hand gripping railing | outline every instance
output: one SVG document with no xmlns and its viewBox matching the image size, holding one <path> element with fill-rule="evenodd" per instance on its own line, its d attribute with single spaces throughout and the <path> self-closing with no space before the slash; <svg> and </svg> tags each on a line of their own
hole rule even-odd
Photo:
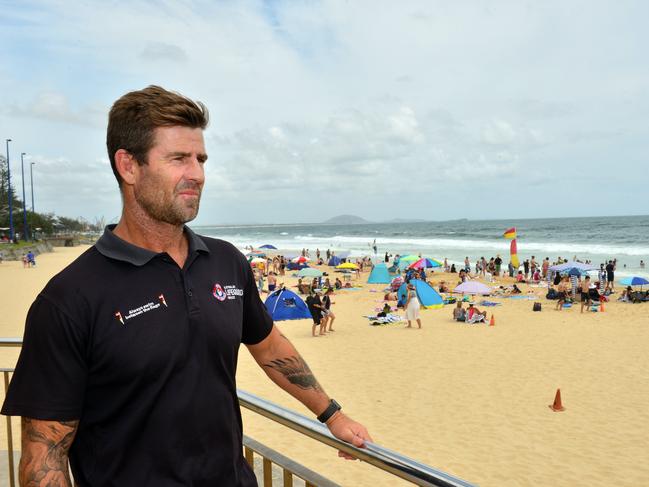
<svg viewBox="0 0 649 487">
<path fill-rule="evenodd" d="M 473 484 L 430 467 L 393 451 L 370 442 L 365 442 L 366 448 L 357 448 L 352 445 L 334 437 L 325 426 L 318 422 L 240 389 L 236 391 L 239 398 L 240 405 L 246 408 L 303 434 L 318 441 L 345 452 L 367 463 L 420 486 L 461 487 L 473 487 Z"/>
</svg>

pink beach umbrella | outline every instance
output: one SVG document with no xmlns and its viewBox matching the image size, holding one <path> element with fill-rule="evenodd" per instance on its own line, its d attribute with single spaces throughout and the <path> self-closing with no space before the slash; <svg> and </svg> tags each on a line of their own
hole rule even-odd
<svg viewBox="0 0 649 487">
<path fill-rule="evenodd" d="M 455 288 L 453 292 L 457 293 L 466 294 L 472 294 L 487 295 L 493 292 L 492 288 L 480 282 L 476 281 L 466 281 Z"/>
</svg>

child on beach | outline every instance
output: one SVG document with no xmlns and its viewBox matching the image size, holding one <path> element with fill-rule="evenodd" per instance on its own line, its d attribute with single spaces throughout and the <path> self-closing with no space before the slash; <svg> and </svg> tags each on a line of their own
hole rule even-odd
<svg viewBox="0 0 649 487">
<path fill-rule="evenodd" d="M 568 276 L 564 276 L 559 283 L 558 288 L 558 299 L 557 304 L 555 309 L 562 312 L 563 306 L 567 301 L 568 291 L 568 286 L 569 280 Z"/>
</svg>

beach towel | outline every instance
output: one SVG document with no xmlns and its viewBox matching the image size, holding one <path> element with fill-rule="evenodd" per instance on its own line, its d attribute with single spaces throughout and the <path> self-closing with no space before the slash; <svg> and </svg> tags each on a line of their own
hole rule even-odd
<svg viewBox="0 0 649 487">
<path fill-rule="evenodd" d="M 503 303 L 488 301 L 484 300 L 479 303 L 479 304 L 483 306 L 495 306 L 500 305 Z"/>
</svg>

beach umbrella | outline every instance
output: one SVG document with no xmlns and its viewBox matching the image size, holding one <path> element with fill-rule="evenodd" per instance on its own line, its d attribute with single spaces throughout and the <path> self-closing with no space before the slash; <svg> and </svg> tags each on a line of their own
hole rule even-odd
<svg viewBox="0 0 649 487">
<path fill-rule="evenodd" d="M 630 276 L 632 277 L 627 277 L 620 280 L 620 283 L 625 286 L 640 286 L 649 285 L 649 280 L 639 276 Z"/>
<path fill-rule="evenodd" d="M 492 288 L 480 282 L 476 281 L 466 281 L 455 288 L 453 292 L 457 293 L 468 294 L 474 294 L 487 295 L 493 292 Z"/>
<path fill-rule="evenodd" d="M 390 286 L 394 289 L 398 289 L 404 281 L 403 277 L 399 276 L 398 276 L 391 280 Z"/>
<path fill-rule="evenodd" d="M 436 267 L 440 267 L 443 265 L 435 259 L 427 258 L 422 258 L 414 262 L 407 267 L 413 269 L 432 268 Z"/>
<path fill-rule="evenodd" d="M 356 264 L 350 262 L 346 262 L 337 266 L 336 265 L 336 269 L 350 269 L 354 270 L 359 268 L 358 267 Z"/>
<path fill-rule="evenodd" d="M 255 264 L 261 263 L 265 263 L 266 261 L 264 258 L 256 257 L 249 262 Z"/>
<path fill-rule="evenodd" d="M 261 249 L 270 249 L 275 250 L 278 248 L 270 244 L 266 244 L 259 247 Z"/>
<path fill-rule="evenodd" d="M 400 262 L 414 262 L 419 260 L 423 257 L 417 256 L 419 255 L 409 254 L 411 255 L 407 255 L 400 258 Z"/>
<path fill-rule="evenodd" d="M 570 261 L 565 263 L 560 264 L 549 267 L 549 269 L 556 272 L 565 273 L 569 273 L 571 270 L 576 269 L 583 272 L 588 271 L 595 270 L 598 268 L 590 264 L 581 263 L 581 262 Z"/>
<path fill-rule="evenodd" d="M 323 272 L 317 269 L 313 268 L 306 267 L 298 271 L 296 274 L 299 277 L 321 277 L 323 274 Z"/>
<path fill-rule="evenodd" d="M 310 259 L 304 256 L 299 256 L 293 259 L 292 260 L 293 263 L 296 263 L 300 264 L 308 262 Z"/>
<path fill-rule="evenodd" d="M 246 257 L 264 257 L 267 255 L 263 252 L 258 250 L 254 250 L 246 254 Z"/>
</svg>

